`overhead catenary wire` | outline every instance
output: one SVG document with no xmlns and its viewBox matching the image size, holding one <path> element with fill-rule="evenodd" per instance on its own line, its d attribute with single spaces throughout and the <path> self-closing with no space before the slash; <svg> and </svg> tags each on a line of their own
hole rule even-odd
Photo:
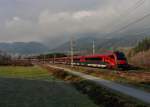
<svg viewBox="0 0 150 107">
<path fill-rule="evenodd" d="M 149 14 L 147 14 L 142 17 L 138 18 L 139 19 L 132 21 L 134 22 L 129 23 L 126 25 L 122 27 L 107 34 L 107 35 L 111 35 L 119 32 L 137 23 L 141 21 L 150 16 L 150 12 Z M 140 0 L 136 3 L 136 7 L 132 8 L 135 9 L 136 9 L 140 6 L 144 4 L 146 0 Z M 141 2 L 140 3 L 140 1 L 141 1 Z M 138 5 L 137 6 L 137 4 L 138 4 Z"/>
<path fill-rule="evenodd" d="M 148 17 L 150 17 L 150 13 L 148 14 L 147 14 L 140 18 L 122 27 L 121 28 L 114 31 L 109 34 L 116 33 L 117 33 L 123 30 L 124 30 L 129 27 L 147 18 Z"/>
<path fill-rule="evenodd" d="M 146 0 L 138 0 L 134 5 L 128 8 L 127 8 L 125 12 L 120 14 L 119 16 L 122 17 L 123 16 L 127 16 L 134 12 L 134 11 L 140 7 L 144 4 Z M 122 18 L 121 17 L 121 19 L 122 19 Z"/>
<path fill-rule="evenodd" d="M 132 13 L 137 9 L 143 5 L 145 5 L 143 4 L 147 1 L 145 0 L 139 0 L 131 7 L 130 7 L 124 12 L 117 17 L 116 20 L 115 20 L 111 23 L 103 27 L 106 28 L 104 27 L 108 28 L 110 26 L 119 24 L 118 25 L 119 27 L 121 23 L 122 26 L 122 22 L 120 22 L 124 20 L 125 21 L 131 14 Z M 110 33 L 115 32 L 113 31 L 107 34 L 112 34 Z"/>
</svg>

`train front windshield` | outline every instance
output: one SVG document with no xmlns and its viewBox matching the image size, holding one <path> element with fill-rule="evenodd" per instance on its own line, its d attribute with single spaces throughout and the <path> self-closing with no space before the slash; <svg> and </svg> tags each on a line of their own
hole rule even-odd
<svg viewBox="0 0 150 107">
<path fill-rule="evenodd" d="M 120 60 L 126 60 L 126 58 L 124 54 L 125 53 L 120 52 L 116 52 L 117 59 Z"/>
</svg>

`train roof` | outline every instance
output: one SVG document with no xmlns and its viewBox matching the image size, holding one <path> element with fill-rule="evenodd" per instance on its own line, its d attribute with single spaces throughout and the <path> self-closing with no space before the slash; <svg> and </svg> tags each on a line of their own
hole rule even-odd
<svg viewBox="0 0 150 107">
<path fill-rule="evenodd" d="M 96 54 L 92 55 L 94 54 L 89 55 L 79 56 L 74 56 L 75 59 L 82 58 L 82 57 L 85 58 L 89 58 L 102 57 L 106 57 L 110 55 L 112 55 L 116 52 L 110 51 L 108 52 L 107 52 L 100 54 Z M 62 57 L 58 58 L 55 59 L 61 59 L 59 58 L 63 59 L 66 59 L 72 57 L 70 56 L 66 57 Z M 118 51 L 117 50 L 117 52 L 118 52 Z"/>
</svg>

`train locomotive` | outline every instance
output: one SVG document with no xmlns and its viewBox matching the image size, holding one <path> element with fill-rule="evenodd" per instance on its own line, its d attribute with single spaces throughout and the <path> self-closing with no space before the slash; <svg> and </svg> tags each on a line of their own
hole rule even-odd
<svg viewBox="0 0 150 107">
<path fill-rule="evenodd" d="M 51 63 L 52 62 L 64 64 L 71 64 L 79 66 L 88 66 L 93 67 L 108 68 L 128 68 L 128 63 L 126 58 L 123 52 L 117 51 L 113 52 L 110 52 L 103 54 L 86 55 L 84 56 L 74 56 L 73 59 L 73 63 L 71 63 L 71 57 L 67 57 L 57 58 L 53 59 L 55 58 L 50 59 Z"/>
</svg>

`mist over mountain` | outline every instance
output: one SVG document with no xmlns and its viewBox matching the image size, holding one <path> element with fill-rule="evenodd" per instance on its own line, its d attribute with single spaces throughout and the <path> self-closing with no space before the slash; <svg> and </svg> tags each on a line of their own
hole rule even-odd
<svg viewBox="0 0 150 107">
<path fill-rule="evenodd" d="M 76 50 L 78 50 L 82 49 L 91 48 L 92 42 L 94 39 L 96 44 L 96 46 L 99 48 L 97 49 L 101 48 L 118 47 L 118 45 L 122 47 L 131 47 L 135 45 L 138 41 L 146 37 L 149 37 L 150 35 L 150 28 L 145 26 L 146 27 L 141 28 L 131 29 L 127 29 L 123 31 L 102 33 L 98 32 L 92 32 L 78 33 L 70 35 L 71 37 L 68 37 L 64 35 L 59 38 L 55 38 L 57 39 L 54 41 L 50 39 L 47 39 L 47 42 L 43 42 L 45 43 L 49 46 L 52 51 L 59 51 L 60 48 L 60 51 L 68 51 L 70 44 L 69 42 L 71 38 L 72 37 L 73 37 L 76 43 L 76 47 L 81 48 Z"/>
<path fill-rule="evenodd" d="M 145 34 L 141 35 L 124 35 L 120 36 L 120 35 L 109 38 L 101 37 L 100 38 L 96 36 L 93 35 L 93 37 L 91 36 L 87 36 L 79 38 L 75 40 L 74 41 L 74 49 L 77 51 L 87 51 L 92 52 L 92 45 L 94 40 L 95 42 L 96 50 L 99 51 L 101 49 L 119 48 L 120 47 L 132 47 L 136 45 L 139 41 L 146 37 L 150 37 L 149 35 L 144 35 Z M 69 41 L 65 43 L 50 51 L 57 52 L 69 52 L 70 50 L 70 41 Z"/>
<path fill-rule="evenodd" d="M 33 0 L 10 0 L 0 0 L 0 42 L 9 42 L 20 41 L 24 42 L 33 41 L 38 41 L 42 42 L 47 45 L 51 48 L 55 48 L 59 45 L 67 41 L 70 37 L 75 36 L 73 37 L 78 38 L 78 34 L 81 34 L 80 39 L 83 33 L 87 34 L 90 32 L 98 33 L 100 37 L 105 36 L 102 34 L 108 34 L 105 38 L 111 38 L 112 36 L 123 35 L 127 35 L 133 33 L 147 32 L 149 29 L 150 21 L 149 19 L 150 15 L 150 0 L 36 0 L 36 2 Z M 147 31 L 142 30 L 147 29 Z"/>
<path fill-rule="evenodd" d="M 0 43 L 0 51 L 9 52 L 7 53 L 17 54 L 15 53 L 20 54 L 38 54 L 46 52 L 50 49 L 41 43 L 37 42 L 15 42 L 13 43 Z"/>
<path fill-rule="evenodd" d="M 92 47 L 93 41 L 95 41 L 95 45 L 96 49 L 97 52 L 102 49 L 106 49 L 122 47 L 132 47 L 136 45 L 138 41 L 139 41 L 146 37 L 150 37 L 150 34 L 148 29 L 144 29 L 143 32 L 139 31 L 142 33 L 136 33 L 136 32 L 133 34 L 129 32 L 124 32 L 127 34 L 115 34 L 111 36 L 104 36 L 107 34 L 93 33 L 80 33 L 76 35 L 76 38 L 74 38 L 74 47 L 75 51 L 85 51 L 92 52 Z M 15 54 L 15 53 L 20 54 L 26 54 L 24 55 L 31 54 L 38 54 L 46 52 L 64 52 L 66 53 L 70 51 L 70 39 L 72 38 L 70 38 L 66 39 L 66 42 L 62 43 L 62 44 L 58 41 L 54 43 L 55 42 L 49 42 L 49 44 L 44 43 L 46 42 L 41 43 L 37 42 L 22 42 L 4 43 L 0 43 L 0 51 L 2 51 Z M 59 44 L 61 44 L 56 46 L 57 42 Z M 131 34 L 128 34 L 129 33 Z"/>
</svg>

